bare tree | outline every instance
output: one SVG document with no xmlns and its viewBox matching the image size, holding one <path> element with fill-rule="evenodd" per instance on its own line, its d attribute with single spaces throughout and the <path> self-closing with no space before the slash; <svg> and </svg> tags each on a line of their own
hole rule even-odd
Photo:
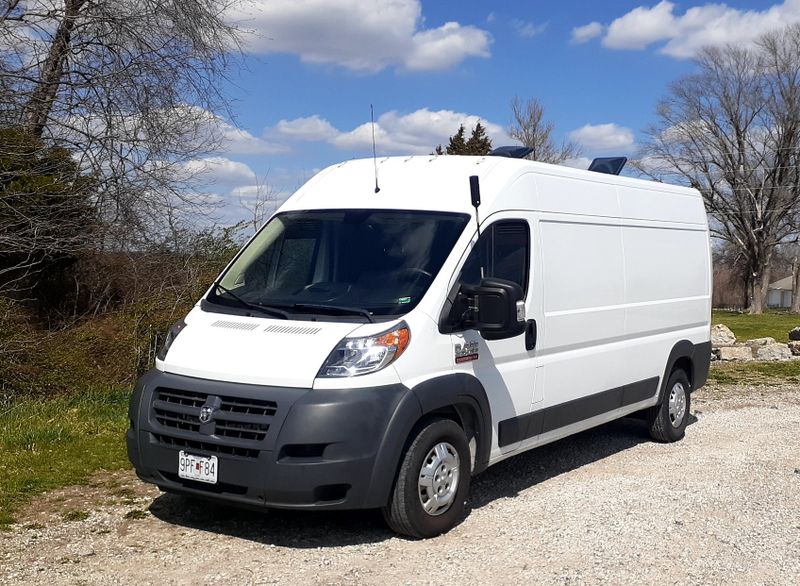
<svg viewBox="0 0 800 586">
<path fill-rule="evenodd" d="M 0 0 L 0 125 L 17 128 L 48 144 L 70 149 L 82 174 L 94 177 L 92 202 L 105 229 L 103 243 L 119 248 L 135 246 L 154 233 L 169 231 L 178 214 L 202 208 L 205 201 L 194 194 L 195 168 L 185 163 L 216 148 L 219 142 L 219 116 L 229 116 L 221 82 L 236 59 L 240 31 L 224 18 L 233 0 Z"/>
<path fill-rule="evenodd" d="M 580 147 L 575 143 L 564 139 L 560 145 L 556 144 L 552 136 L 554 129 L 554 123 L 544 120 L 544 107 L 538 99 L 532 98 L 523 103 L 519 97 L 514 97 L 511 103 L 513 121 L 507 132 L 510 137 L 521 142 L 523 146 L 534 149 L 528 157 L 529 159 L 547 163 L 560 164 L 567 160 L 580 156 L 581 152 Z"/>
<path fill-rule="evenodd" d="M 239 198 L 240 205 L 249 213 L 250 217 L 248 223 L 252 229 L 253 233 L 257 232 L 261 227 L 277 208 L 278 191 L 268 180 L 269 173 L 267 173 L 256 181 L 254 194 L 242 194 Z"/>
<path fill-rule="evenodd" d="M 770 268 L 775 247 L 795 235 L 800 198 L 800 26 L 793 25 L 785 29 L 767 34 L 752 48 L 731 46 L 704 49 L 696 60 L 698 71 L 676 81 L 658 107 L 656 124 L 648 130 L 649 140 L 642 150 L 640 164 L 651 176 L 685 182 L 701 191 L 708 212 L 713 235 L 734 246 L 740 254 L 745 268 L 749 312 L 763 313 L 771 275 Z"/>
<path fill-rule="evenodd" d="M 794 239 L 790 242 L 785 242 L 776 248 L 776 252 L 774 256 L 772 274 L 787 275 L 791 276 L 791 289 L 792 299 L 790 310 L 793 313 L 800 313 L 800 244 Z M 773 282 L 780 278 L 772 278 Z"/>
</svg>

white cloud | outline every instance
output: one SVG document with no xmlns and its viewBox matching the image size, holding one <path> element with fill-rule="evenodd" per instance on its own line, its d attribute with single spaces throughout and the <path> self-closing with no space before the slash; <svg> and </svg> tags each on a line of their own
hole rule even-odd
<svg viewBox="0 0 800 586">
<path fill-rule="evenodd" d="M 187 106 L 196 118 L 200 121 L 199 138 L 210 141 L 216 145 L 216 152 L 228 154 L 263 155 L 279 154 L 288 152 L 288 148 L 284 145 L 272 143 L 255 136 L 246 130 L 237 127 L 214 113 L 198 107 Z"/>
<path fill-rule="evenodd" d="M 639 6 L 613 21 L 607 28 L 602 41 L 603 46 L 614 49 L 630 49 L 639 50 L 658 43 L 663 43 L 659 51 L 675 58 L 691 58 L 704 46 L 714 45 L 750 43 L 767 31 L 800 21 L 800 0 L 785 0 L 762 10 L 745 10 L 731 7 L 724 3 L 706 4 L 689 8 L 682 14 L 676 13 L 676 4 L 667 0 L 663 0 L 651 7 Z M 582 42 L 599 35 L 597 27 L 589 29 L 596 22 L 573 30 L 573 41 Z"/>
<path fill-rule="evenodd" d="M 449 22 L 438 28 L 420 32 L 413 35 L 412 42 L 412 49 L 404 59 L 404 67 L 413 71 L 437 71 L 449 69 L 457 65 L 469 56 L 489 57 L 489 34 L 474 27 L 464 27 L 455 22 Z"/>
<path fill-rule="evenodd" d="M 670 38 L 670 35 L 676 33 L 674 18 L 672 14 L 675 5 L 665 0 L 650 8 L 639 6 L 611 23 L 603 40 L 603 45 L 610 48 L 623 49 L 642 49 L 652 43 Z"/>
<path fill-rule="evenodd" d="M 274 129 L 274 133 L 295 140 L 314 141 L 322 139 L 325 140 L 335 137 L 339 132 L 326 120 L 317 115 L 307 117 L 299 118 L 292 120 L 283 120 L 279 121 Z"/>
<path fill-rule="evenodd" d="M 543 32 L 547 27 L 549 23 L 537 24 L 530 22 L 516 19 L 512 21 L 512 25 L 517 32 L 518 35 L 524 38 L 531 38 Z"/>
<path fill-rule="evenodd" d="M 428 154 L 439 144 L 447 145 L 448 138 L 456 132 L 460 124 L 464 125 L 468 133 L 479 120 L 486 129 L 487 134 L 496 146 L 514 142 L 506 136 L 502 126 L 486 121 L 475 115 L 446 110 L 432 111 L 425 108 L 403 115 L 394 110 L 383 114 L 375 122 L 375 136 L 378 153 L 383 154 Z M 310 117 L 291 120 L 283 120 L 265 132 L 269 135 L 274 135 L 289 139 L 324 141 L 342 150 L 369 153 L 372 148 L 372 124 L 366 122 L 350 130 L 338 130 L 325 119 L 315 115 Z M 311 129 L 318 128 L 324 130 L 315 136 Z M 308 133 L 297 129 L 309 129 Z"/>
<path fill-rule="evenodd" d="M 635 144 L 633 133 L 630 129 L 611 123 L 595 125 L 586 125 L 569 133 L 569 138 L 580 145 L 587 151 L 592 153 L 603 152 L 613 152 L 617 154 L 624 154 L 631 151 Z"/>
<path fill-rule="evenodd" d="M 221 133 L 221 146 L 220 151 L 231 154 L 241 154 L 258 155 L 279 154 L 288 152 L 287 146 L 271 143 L 253 135 L 247 131 L 233 126 L 225 122 L 222 122 L 219 129 Z"/>
<path fill-rule="evenodd" d="M 230 188 L 254 182 L 257 178 L 255 173 L 247 164 L 216 156 L 188 161 L 185 165 L 187 172 L 201 174 L 204 184 L 213 185 L 217 187 Z"/>
<path fill-rule="evenodd" d="M 605 27 L 600 23 L 595 21 L 583 26 L 574 28 L 572 31 L 571 41 L 576 44 L 580 44 L 585 43 L 603 34 Z"/>
<path fill-rule="evenodd" d="M 586 157 L 578 157 L 576 158 L 568 159 L 562 163 L 562 165 L 576 169 L 587 170 L 592 161 L 592 160 Z"/>
<path fill-rule="evenodd" d="M 420 0 L 337 0 L 255 0 L 231 13 L 232 20 L 255 32 L 245 50 L 258 53 L 288 53 L 298 55 L 304 63 L 335 64 L 355 71 L 376 72 L 391 66 L 417 71 L 434 71 L 450 68 L 470 57 L 489 57 L 491 40 L 489 33 L 476 27 L 450 21 L 437 28 L 425 28 Z"/>
<path fill-rule="evenodd" d="M 275 208 L 285 201 L 291 194 L 292 192 L 286 189 L 280 189 L 270 184 L 260 183 L 251 184 L 234 187 L 227 196 L 245 205 L 252 205 L 259 202 L 271 207 Z"/>
</svg>

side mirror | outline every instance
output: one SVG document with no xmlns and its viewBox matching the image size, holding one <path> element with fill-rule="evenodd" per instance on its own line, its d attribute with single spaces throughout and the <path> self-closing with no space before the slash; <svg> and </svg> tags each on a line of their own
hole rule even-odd
<svg viewBox="0 0 800 586">
<path fill-rule="evenodd" d="M 475 326 L 485 340 L 498 340 L 514 337 L 521 334 L 525 331 L 526 323 L 523 302 L 524 294 L 521 287 L 517 283 L 499 278 L 484 278 L 479 286 L 464 287 L 462 292 L 472 298 L 473 319 Z"/>
</svg>

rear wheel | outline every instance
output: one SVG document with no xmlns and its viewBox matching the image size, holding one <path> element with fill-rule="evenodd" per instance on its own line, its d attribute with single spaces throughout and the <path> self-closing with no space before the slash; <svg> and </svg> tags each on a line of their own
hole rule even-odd
<svg viewBox="0 0 800 586">
<path fill-rule="evenodd" d="M 435 419 L 423 426 L 410 445 L 400 466 L 389 505 L 383 509 L 384 518 L 393 530 L 404 535 L 423 538 L 436 536 L 449 530 L 462 519 L 471 476 L 469 447 L 464 432 L 455 422 L 445 419 Z"/>
<path fill-rule="evenodd" d="M 667 382 L 667 391 L 661 403 L 647 411 L 647 419 L 651 436 L 655 440 L 662 442 L 674 442 L 683 438 L 688 421 L 691 401 L 690 396 L 691 385 L 686 374 L 683 370 L 674 370 Z"/>
</svg>

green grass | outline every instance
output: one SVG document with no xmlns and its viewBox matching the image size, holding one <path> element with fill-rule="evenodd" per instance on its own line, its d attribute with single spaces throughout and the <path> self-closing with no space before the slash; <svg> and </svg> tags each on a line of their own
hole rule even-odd
<svg viewBox="0 0 800 586">
<path fill-rule="evenodd" d="M 712 324 L 722 323 L 731 329 L 740 343 L 754 338 L 771 337 L 780 342 L 788 342 L 788 332 L 793 328 L 800 325 L 800 315 L 778 310 L 771 310 L 761 315 L 753 315 L 731 311 L 713 310 L 712 315 Z M 773 384 L 800 383 L 800 361 L 788 362 L 714 363 L 709 373 L 709 382 L 720 385 L 743 384 Z"/>
<path fill-rule="evenodd" d="M 63 519 L 68 522 L 79 521 L 87 520 L 90 514 L 86 511 L 74 510 L 70 510 L 65 512 L 62 516 Z"/>
<path fill-rule="evenodd" d="M 789 313 L 785 311 L 772 310 L 761 315 L 751 315 L 744 313 L 729 311 L 713 310 L 712 315 L 712 324 L 722 323 L 731 329 L 737 337 L 737 341 L 743 341 L 756 338 L 771 337 L 780 342 L 788 342 L 788 332 L 793 328 L 800 325 L 800 315 Z"/>
<path fill-rule="evenodd" d="M 0 529 L 14 522 L 14 513 L 35 496 L 49 490 L 85 482 L 91 474 L 101 469 L 112 470 L 128 467 L 124 438 L 127 422 L 127 407 L 130 394 L 127 389 L 89 391 L 49 398 L 22 399 L 0 408 Z"/>
<path fill-rule="evenodd" d="M 748 384 L 762 384 L 766 385 L 775 384 L 800 383 L 800 360 L 796 361 L 776 362 L 713 363 L 709 372 L 708 381 L 719 385 Z"/>
</svg>

